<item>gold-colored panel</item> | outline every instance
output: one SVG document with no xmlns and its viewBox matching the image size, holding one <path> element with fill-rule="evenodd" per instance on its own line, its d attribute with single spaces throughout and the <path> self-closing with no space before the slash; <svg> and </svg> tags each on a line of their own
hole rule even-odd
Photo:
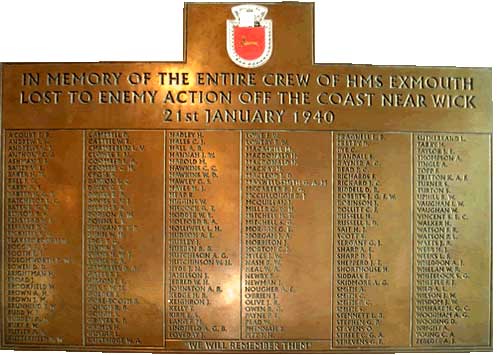
<svg viewBox="0 0 500 355">
<path fill-rule="evenodd" d="M 186 4 L 185 9 L 185 61 L 176 63 L 13 63 L 0 66 L 2 186 L 1 223 L 1 349 L 33 349 L 171 352 L 331 352 L 492 351 L 491 139 L 492 131 L 491 68 L 383 66 L 314 63 L 313 3 L 266 3 L 266 19 L 272 21 L 272 36 L 267 38 L 270 22 L 258 24 L 273 52 L 265 64 L 249 69 L 234 64 L 225 34 L 234 4 Z M 243 37 L 232 45 L 259 46 L 259 39 Z"/>
</svg>

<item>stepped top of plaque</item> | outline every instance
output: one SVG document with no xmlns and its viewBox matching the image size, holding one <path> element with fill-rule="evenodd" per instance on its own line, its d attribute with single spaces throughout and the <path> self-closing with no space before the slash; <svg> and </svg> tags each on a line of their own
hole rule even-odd
<svg viewBox="0 0 500 355">
<path fill-rule="evenodd" d="M 314 60 L 314 4 L 294 2 L 272 3 L 186 3 L 184 9 L 184 61 L 170 62 L 23 63 L 4 64 L 1 70 L 3 90 L 3 127 L 9 129 L 66 128 L 203 129 L 275 129 L 416 132 L 463 132 L 488 133 L 492 132 L 491 68 L 477 68 L 398 66 L 382 66 L 323 63 L 317 66 Z M 250 111 L 259 115 L 272 113 L 277 119 L 263 118 L 251 123 L 236 116 Z M 321 124 L 308 115 L 319 117 L 326 112 L 333 117 L 328 124 Z M 214 112 L 220 116 L 214 121 L 210 115 Z M 173 112 L 179 115 L 174 121 L 170 116 Z"/>
</svg>

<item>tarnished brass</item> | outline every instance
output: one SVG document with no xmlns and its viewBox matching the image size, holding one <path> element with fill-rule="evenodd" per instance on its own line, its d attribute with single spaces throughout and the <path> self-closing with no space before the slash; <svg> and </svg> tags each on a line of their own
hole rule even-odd
<svg viewBox="0 0 500 355">
<path fill-rule="evenodd" d="M 490 68 L 421 67 L 315 64 L 313 58 L 313 5 L 308 3 L 277 3 L 258 8 L 254 20 L 235 28 L 233 12 L 243 17 L 247 8 L 232 9 L 235 4 L 186 4 L 185 9 L 185 61 L 176 63 L 68 63 L 4 64 L 0 67 L 1 125 L 1 349 L 33 349 L 152 352 L 455 352 L 492 350 L 491 243 L 491 149 L 492 127 L 491 76 Z M 252 63 L 250 46 L 262 46 L 265 55 Z"/>
</svg>

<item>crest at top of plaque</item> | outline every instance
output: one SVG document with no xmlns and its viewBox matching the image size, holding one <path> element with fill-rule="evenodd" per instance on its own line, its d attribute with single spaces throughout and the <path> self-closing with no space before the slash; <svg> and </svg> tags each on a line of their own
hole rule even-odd
<svg viewBox="0 0 500 355">
<path fill-rule="evenodd" d="M 260 67 L 268 61 L 272 53 L 272 20 L 264 19 L 268 11 L 266 7 L 252 4 L 246 4 L 233 7 L 232 12 L 235 18 L 231 20 L 227 20 L 227 51 L 229 56 L 234 63 L 245 68 L 253 68 Z"/>
</svg>

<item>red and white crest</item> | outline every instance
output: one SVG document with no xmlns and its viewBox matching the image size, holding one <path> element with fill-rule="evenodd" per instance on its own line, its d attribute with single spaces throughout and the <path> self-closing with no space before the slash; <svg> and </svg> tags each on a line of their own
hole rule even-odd
<svg viewBox="0 0 500 355">
<path fill-rule="evenodd" d="M 227 20 L 227 51 L 229 56 L 234 63 L 242 67 L 249 68 L 256 68 L 266 63 L 272 55 L 272 21 L 264 19 L 268 11 L 266 7 L 250 4 L 246 4 L 233 7 L 232 10 L 235 20 Z"/>
</svg>

